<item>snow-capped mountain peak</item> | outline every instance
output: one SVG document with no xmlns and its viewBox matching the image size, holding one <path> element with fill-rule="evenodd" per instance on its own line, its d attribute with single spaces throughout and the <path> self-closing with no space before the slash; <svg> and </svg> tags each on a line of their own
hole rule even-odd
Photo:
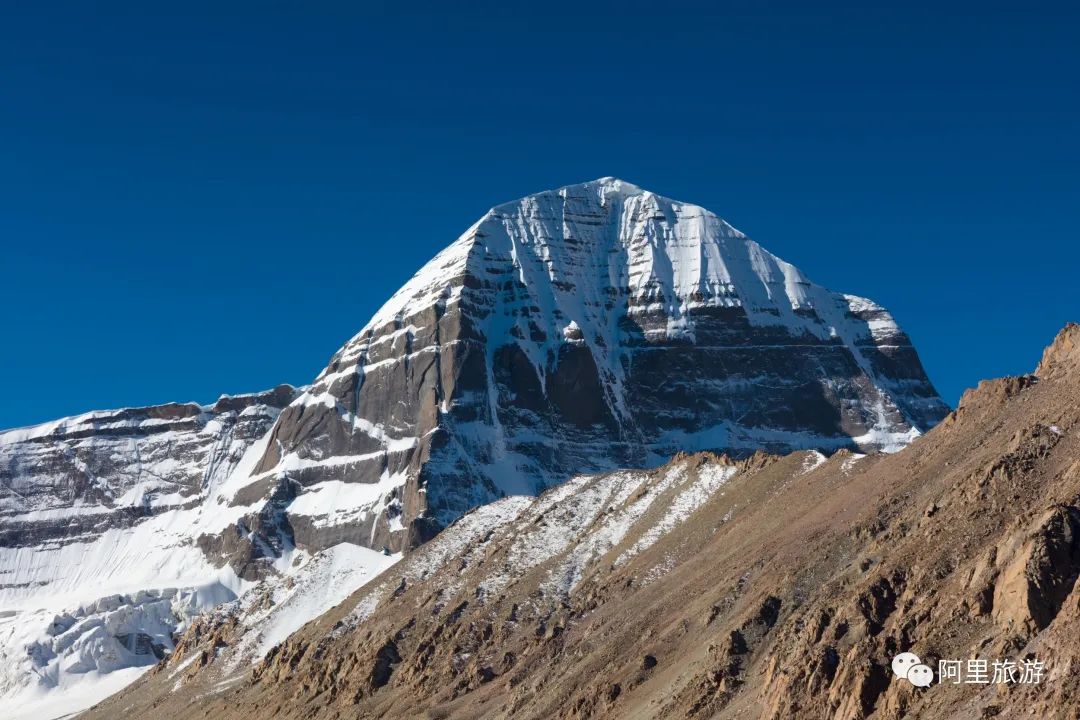
<svg viewBox="0 0 1080 720">
<path fill-rule="evenodd" d="M 344 477 L 379 486 L 385 494 L 364 522 L 373 544 L 399 548 L 414 544 L 474 505 L 508 494 L 535 493 L 576 471 L 654 465 L 679 450 L 751 451 L 760 447 L 780 451 L 809 447 L 898 449 L 948 412 L 927 380 L 911 344 L 886 311 L 869 300 L 828 291 L 706 209 L 660 196 L 625 181 L 609 177 L 539 193 L 494 207 L 406 283 L 335 356 L 304 397 L 283 413 L 260 471 L 286 473 L 303 485 Z M 330 427 L 330 437 L 308 431 Z"/>
<path fill-rule="evenodd" d="M 196 614 L 223 603 L 251 623 L 242 657 L 254 660 L 347 589 L 363 583 L 473 508 L 510 496 L 532 496 L 581 474 L 658 467 L 679 452 L 723 451 L 735 458 L 763 450 L 898 449 L 941 419 L 948 410 L 932 388 L 906 335 L 879 304 L 822 288 L 708 210 L 655 194 L 613 177 L 539 193 L 494 207 L 421 269 L 337 352 L 311 385 L 219 400 L 212 405 L 181 404 L 95 413 L 0 434 L 0 567 L 0 659 L 9 659 L 0 677 L 0 697 L 96 698 L 129 669 L 131 677 L 158 661 Z M 328 577 L 342 585 L 330 594 L 314 588 Z"/>
</svg>

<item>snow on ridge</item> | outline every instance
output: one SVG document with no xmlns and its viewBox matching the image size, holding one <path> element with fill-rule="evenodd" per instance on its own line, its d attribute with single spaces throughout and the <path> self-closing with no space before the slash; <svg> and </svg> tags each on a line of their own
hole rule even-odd
<svg viewBox="0 0 1080 720">
<path fill-rule="evenodd" d="M 287 576 L 287 582 L 281 577 L 272 578 L 240 597 L 231 611 L 238 614 L 246 632 L 236 646 L 230 649 L 229 669 L 234 670 L 246 663 L 257 663 L 275 646 L 308 622 L 320 616 L 349 597 L 354 592 L 401 560 L 402 554 L 387 554 L 349 543 L 340 543 L 315 554 L 298 570 Z"/>
<path fill-rule="evenodd" d="M 812 450 L 807 452 L 799 469 L 798 474 L 803 475 L 808 474 L 825 463 L 828 459 L 824 454 L 816 450 Z"/>
<path fill-rule="evenodd" d="M 599 558 L 621 542 L 635 525 L 666 490 L 682 480 L 688 471 L 683 463 L 667 468 L 658 482 L 650 483 L 650 473 L 616 473 L 608 476 L 597 484 L 612 495 L 604 519 L 593 528 L 591 521 L 582 537 L 569 536 L 568 540 L 577 540 L 561 563 L 549 573 L 549 580 L 544 586 L 546 591 L 562 596 L 568 595 L 580 582 L 587 568 Z M 632 495 L 636 497 L 632 502 L 626 503 Z"/>
<path fill-rule="evenodd" d="M 710 463 L 699 468 L 697 477 L 686 483 L 672 502 L 664 516 L 644 533 L 631 547 L 617 558 L 616 565 L 620 565 L 653 545 L 657 540 L 676 526 L 687 519 L 702 505 L 706 502 L 737 473 L 738 468 Z"/>
<path fill-rule="evenodd" d="M 95 410 L 33 425 L 8 429 L 0 430 L 0 445 L 11 445 L 51 436 L 90 430 L 126 427 L 141 428 L 156 426 L 166 426 L 184 418 L 180 416 L 169 418 L 144 418 L 137 420 L 121 417 L 125 413 L 141 410 L 151 410 L 167 408 L 187 408 L 193 411 L 192 418 L 204 412 L 204 406 L 192 402 L 187 403 L 168 403 L 140 408 L 119 408 L 108 410 Z"/>
<path fill-rule="evenodd" d="M 841 467 L 841 472 L 845 474 L 849 473 L 860 460 L 864 459 L 867 455 L 860 453 L 854 453 L 849 457 L 845 458 L 842 462 Z"/>
<path fill-rule="evenodd" d="M 485 218 L 482 218 L 455 241 L 422 267 L 409 281 L 390 297 L 368 322 L 345 346 L 351 345 L 361 339 L 370 330 L 413 314 L 418 310 L 431 306 L 441 298 L 446 299 L 460 291 L 460 287 L 453 288 L 451 283 L 463 269 L 476 238 L 476 230 Z"/>
<path fill-rule="evenodd" d="M 512 496 L 473 510 L 401 562 L 386 580 L 363 596 L 330 634 L 340 634 L 369 618 L 393 592 L 436 576 L 442 570 L 453 565 L 455 580 L 441 577 L 437 592 L 447 602 L 465 587 L 465 575 L 475 569 L 481 574 L 473 597 L 482 603 L 504 592 L 508 587 L 540 568 L 540 588 L 553 597 L 567 597 L 602 557 L 625 543 L 629 543 L 612 564 L 618 567 L 643 552 L 688 519 L 723 488 L 738 472 L 737 468 L 711 461 L 698 464 L 684 460 L 657 471 L 623 471 L 577 476 L 537 497 Z"/>
<path fill-rule="evenodd" d="M 334 632 L 340 633 L 366 620 L 393 591 L 392 584 L 396 578 L 398 583 L 422 582 L 434 574 L 448 562 L 473 548 L 468 554 L 474 556 L 483 552 L 499 529 L 512 524 L 537 501 L 533 497 L 511 496 L 479 507 L 463 516 L 427 543 L 408 556 L 390 580 L 385 581 L 364 596 L 354 607 Z M 446 587 L 443 592 L 452 592 L 454 587 Z"/>
</svg>

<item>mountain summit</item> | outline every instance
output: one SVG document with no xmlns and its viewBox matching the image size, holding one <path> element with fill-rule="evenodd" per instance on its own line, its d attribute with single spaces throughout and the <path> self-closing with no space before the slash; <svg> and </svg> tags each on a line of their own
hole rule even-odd
<svg viewBox="0 0 1080 720">
<path fill-rule="evenodd" d="M 809 448 L 898 449 L 943 418 L 949 410 L 933 389 L 907 336 L 884 309 L 869 300 L 826 290 L 703 207 L 668 199 L 613 177 L 539 193 L 493 208 L 407 282 L 333 358 L 311 387 L 280 415 L 256 471 L 265 487 L 331 488 L 363 496 L 362 511 L 317 527 L 293 526 L 300 543 L 330 533 L 400 550 L 423 541 L 469 509 L 507 494 L 536 494 L 576 473 L 657 465 L 679 451 L 778 452 Z"/>
</svg>

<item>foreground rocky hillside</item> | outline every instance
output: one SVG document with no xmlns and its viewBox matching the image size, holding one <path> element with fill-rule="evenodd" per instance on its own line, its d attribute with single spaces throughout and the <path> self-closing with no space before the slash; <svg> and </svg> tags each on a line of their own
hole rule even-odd
<svg viewBox="0 0 1080 720">
<path fill-rule="evenodd" d="M 151 675 L 92 711 L 88 717 L 237 718 L 499 718 L 971 718 L 1008 717 L 1075 718 L 1080 710 L 1080 592 L 1075 588 L 1080 560 L 1080 330 L 1072 324 L 1049 347 L 1035 375 L 985 381 L 937 428 L 896 455 L 798 453 L 784 457 L 759 454 L 737 461 L 708 454 L 682 455 L 655 471 L 584 475 L 535 499 L 509 498 L 470 513 L 426 546 L 274 649 L 254 667 L 232 662 L 245 633 L 223 615 L 190 630 L 178 652 Z M 1047 672 L 1039 684 L 940 684 L 921 689 L 893 676 L 888 663 L 898 651 L 913 650 L 936 669 L 938 659 L 1039 659 Z"/>
</svg>

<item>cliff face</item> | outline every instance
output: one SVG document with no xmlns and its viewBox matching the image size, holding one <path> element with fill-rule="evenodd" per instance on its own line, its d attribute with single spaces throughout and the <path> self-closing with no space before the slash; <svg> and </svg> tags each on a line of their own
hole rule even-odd
<svg viewBox="0 0 1080 720">
<path fill-rule="evenodd" d="M 778 452 L 807 448 L 898 449 L 940 420 L 948 410 L 932 388 L 909 341 L 885 310 L 868 300 L 824 290 L 705 209 L 663 198 L 624 182 L 607 178 L 539 194 L 494 208 L 406 284 L 334 358 L 306 393 L 283 412 L 258 468 L 268 485 L 283 477 L 304 487 L 362 483 L 372 491 L 364 513 L 337 531 L 375 547 L 406 548 L 424 540 L 469 509 L 508 494 L 536 494 L 576 473 L 658 465 L 676 452 L 704 450 L 743 454 L 759 449 Z M 297 528 L 299 541 L 319 542 L 317 529 Z"/>
<path fill-rule="evenodd" d="M 1080 710 L 1080 643 L 1080 439 L 1080 375 L 1075 371 L 1076 345 L 1070 328 L 1051 347 L 1037 375 L 983 382 L 945 421 L 898 454 L 756 454 L 739 461 L 707 454 L 681 455 L 659 469 L 582 475 L 535 498 L 509 497 L 473 511 L 357 593 L 271 650 L 253 672 L 235 670 L 232 660 L 247 633 L 225 618 L 206 626 L 187 648 L 141 682 L 88 714 L 92 720 L 151 709 L 165 720 L 203 717 L 378 718 L 701 718 L 974 720 L 995 717 L 1075 718 Z M 936 677 L 939 659 L 1040 661 L 1045 671 L 1039 683 L 954 684 Z M 913 651 L 936 672 L 933 686 L 919 689 L 892 673 L 890 660 L 901 651 Z"/>
</svg>

